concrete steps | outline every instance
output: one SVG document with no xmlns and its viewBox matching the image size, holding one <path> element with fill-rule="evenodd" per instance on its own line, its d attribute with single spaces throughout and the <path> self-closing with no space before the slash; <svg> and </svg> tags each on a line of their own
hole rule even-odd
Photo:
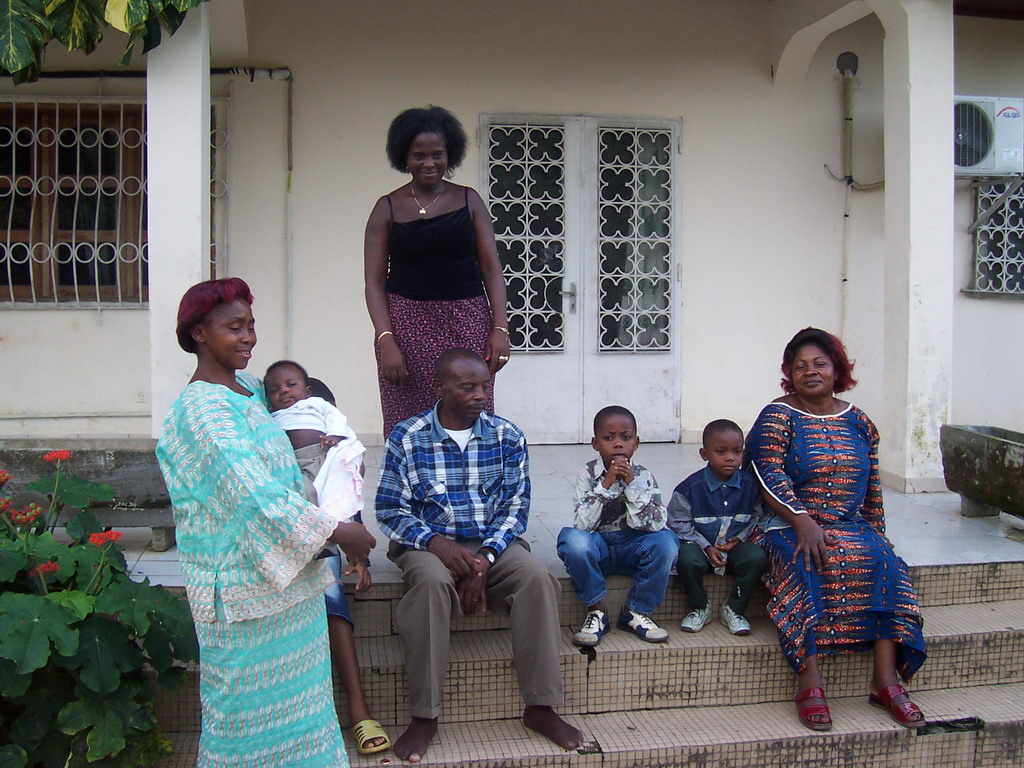
<svg viewBox="0 0 1024 768">
<path fill-rule="evenodd" d="M 664 622 L 670 636 L 666 644 L 647 644 L 628 632 L 612 630 L 594 651 L 582 652 L 571 643 L 572 628 L 562 629 L 561 662 L 566 714 L 724 706 L 791 701 L 794 679 L 779 649 L 774 628 L 766 618 L 754 618 L 751 636 L 735 637 L 715 620 L 698 634 L 684 633 L 674 622 Z M 929 659 L 912 682 L 914 691 L 1024 682 L 1024 599 L 954 606 L 935 606 L 923 608 Z M 453 632 L 443 720 L 454 723 L 516 718 L 522 713 L 508 632 L 500 629 L 482 629 L 476 632 Z M 409 720 L 404 666 L 397 636 L 359 638 L 357 642 L 366 696 L 377 719 L 388 726 L 403 725 Z M 856 696 L 863 692 L 870 675 L 871 654 L 822 659 L 823 677 L 830 697 Z M 198 673 L 193 669 L 187 687 L 160 696 L 157 715 L 169 730 L 199 730 Z M 336 685 L 337 708 L 342 722 L 348 722 L 346 700 L 340 685 Z M 480 691 L 492 692 L 481 698 Z"/>
<path fill-rule="evenodd" d="M 912 575 L 923 609 L 929 658 L 912 683 L 912 692 L 933 726 L 924 734 L 905 731 L 865 701 L 871 661 L 868 653 L 822 659 L 822 669 L 836 726 L 830 733 L 813 733 L 797 723 L 792 702 L 795 681 L 779 649 L 774 628 L 764 614 L 765 594 L 754 595 L 748 615 L 754 629 L 749 637 L 734 637 L 717 621 L 717 608 L 726 599 L 727 579 L 706 579 L 716 618 L 698 635 L 678 630 L 686 598 L 673 583 L 657 618 L 670 633 L 669 642 L 652 646 L 625 632 L 612 630 L 595 651 L 582 652 L 570 642 L 584 614 L 565 579 L 561 599 L 561 663 L 566 699 L 560 711 L 584 731 L 591 743 L 580 753 L 565 753 L 523 728 L 506 618 L 486 616 L 454 620 L 443 726 L 424 764 L 465 768 L 544 768 L 548 766 L 612 766 L 624 768 L 688 765 L 710 768 L 809 765 L 834 767 L 978 766 L 1007 768 L 1024 762 L 1024 562 L 913 567 Z M 374 714 L 396 739 L 409 717 L 404 668 L 397 636 L 393 634 L 395 610 L 404 590 L 400 583 L 384 583 L 352 602 L 364 687 Z M 159 764 L 161 768 L 191 768 L 194 764 L 200 721 L 197 670 L 193 669 L 183 690 L 158 693 L 156 708 L 163 730 L 176 743 L 179 753 Z M 616 611 L 630 585 L 626 578 L 610 579 L 609 606 Z M 387 765 L 382 760 L 398 762 L 391 753 L 366 758 L 349 751 L 353 766 Z M 336 682 L 335 691 L 341 723 L 348 724 L 345 694 Z M 941 725 L 964 719 L 968 724 Z"/>
<path fill-rule="evenodd" d="M 921 732 L 912 732 L 895 725 L 884 713 L 868 705 L 864 696 L 829 697 L 836 725 L 832 732 L 816 733 L 800 727 L 793 715 L 793 705 L 787 702 L 620 712 L 571 716 L 589 740 L 581 753 L 565 753 L 526 729 L 516 720 L 489 720 L 476 723 L 471 730 L 453 723 L 443 724 L 422 765 L 467 768 L 546 768 L 556 766 L 579 768 L 667 768 L 671 766 L 699 766 L 705 768 L 824 766 L 831 768 L 1008 768 L 1019 765 L 1024 749 L 1024 683 L 917 692 L 915 698 L 929 714 L 933 725 Z M 161 768 L 191 768 L 198 740 L 196 733 L 172 734 L 178 753 L 161 764 Z M 349 750 L 353 768 L 365 768 L 399 762 L 388 754 L 363 757 Z"/>
</svg>

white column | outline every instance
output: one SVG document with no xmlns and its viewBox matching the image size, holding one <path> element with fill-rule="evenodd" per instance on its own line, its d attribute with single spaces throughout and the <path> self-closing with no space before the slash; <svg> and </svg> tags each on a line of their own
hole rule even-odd
<svg viewBox="0 0 1024 768">
<path fill-rule="evenodd" d="M 195 358 L 179 349 L 174 332 L 178 303 L 186 288 L 209 277 L 210 249 L 210 117 L 209 34 L 206 5 L 191 10 L 178 32 L 147 55 L 149 304 L 152 435 L 157 437 L 165 414 L 189 378 L 195 366 Z"/>
<path fill-rule="evenodd" d="M 949 418 L 951 399 L 953 301 L 954 297 L 952 124 L 953 74 L 953 5 L 947 0 L 869 0 L 885 26 L 884 63 L 885 215 L 886 247 L 884 373 L 887 407 L 879 419 L 882 430 L 881 465 L 883 482 L 903 492 L 944 490 L 938 428 Z"/>
</svg>

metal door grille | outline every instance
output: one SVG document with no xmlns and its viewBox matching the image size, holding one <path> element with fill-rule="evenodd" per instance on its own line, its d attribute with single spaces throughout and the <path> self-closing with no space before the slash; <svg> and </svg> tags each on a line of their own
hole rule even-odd
<svg viewBox="0 0 1024 768">
<path fill-rule="evenodd" d="M 555 125 L 490 124 L 488 135 L 488 192 L 491 214 L 494 220 L 498 251 L 506 281 L 511 348 L 517 351 L 554 351 L 564 349 L 564 323 L 562 293 L 565 264 L 565 230 L 564 127 Z"/>
<path fill-rule="evenodd" d="M 662 351 L 671 349 L 671 246 L 673 222 L 672 215 L 672 130 L 646 128 L 600 128 L 598 136 L 599 351 Z"/>
</svg>

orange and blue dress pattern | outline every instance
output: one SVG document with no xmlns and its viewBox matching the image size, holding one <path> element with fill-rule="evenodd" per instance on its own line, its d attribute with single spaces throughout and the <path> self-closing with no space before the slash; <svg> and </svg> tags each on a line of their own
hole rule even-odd
<svg viewBox="0 0 1024 768">
<path fill-rule="evenodd" d="M 763 408 L 748 438 L 749 457 L 764 487 L 779 502 L 796 512 L 804 511 L 836 540 L 828 546 L 828 565 L 822 570 L 805 570 L 803 559 L 793 562 L 797 533 L 778 516 L 764 521 L 760 543 L 770 558 L 765 580 L 770 594 L 769 615 L 776 625 L 786 659 L 797 673 L 802 670 L 811 654 L 831 655 L 870 649 L 875 640 L 890 639 L 897 643 L 897 668 L 903 680 L 909 680 L 926 658 L 921 615 L 905 562 L 895 554 L 886 534 L 877 456 L 878 434 L 874 425 L 862 410 L 851 405 L 839 414 L 817 417 L 776 401 Z"/>
</svg>

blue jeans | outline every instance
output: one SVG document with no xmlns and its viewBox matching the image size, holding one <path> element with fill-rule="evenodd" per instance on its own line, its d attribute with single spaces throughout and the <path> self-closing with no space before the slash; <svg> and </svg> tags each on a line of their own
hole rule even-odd
<svg viewBox="0 0 1024 768">
<path fill-rule="evenodd" d="M 557 553 L 565 565 L 576 594 L 585 605 L 592 606 L 602 601 L 607 593 L 605 577 L 611 574 L 634 576 L 633 585 L 626 599 L 626 607 L 635 612 L 650 616 L 663 601 L 671 570 L 675 563 L 678 549 L 678 539 L 673 531 L 666 529 L 656 532 L 626 530 L 600 533 L 568 528 L 562 528 L 557 541 Z"/>
</svg>

